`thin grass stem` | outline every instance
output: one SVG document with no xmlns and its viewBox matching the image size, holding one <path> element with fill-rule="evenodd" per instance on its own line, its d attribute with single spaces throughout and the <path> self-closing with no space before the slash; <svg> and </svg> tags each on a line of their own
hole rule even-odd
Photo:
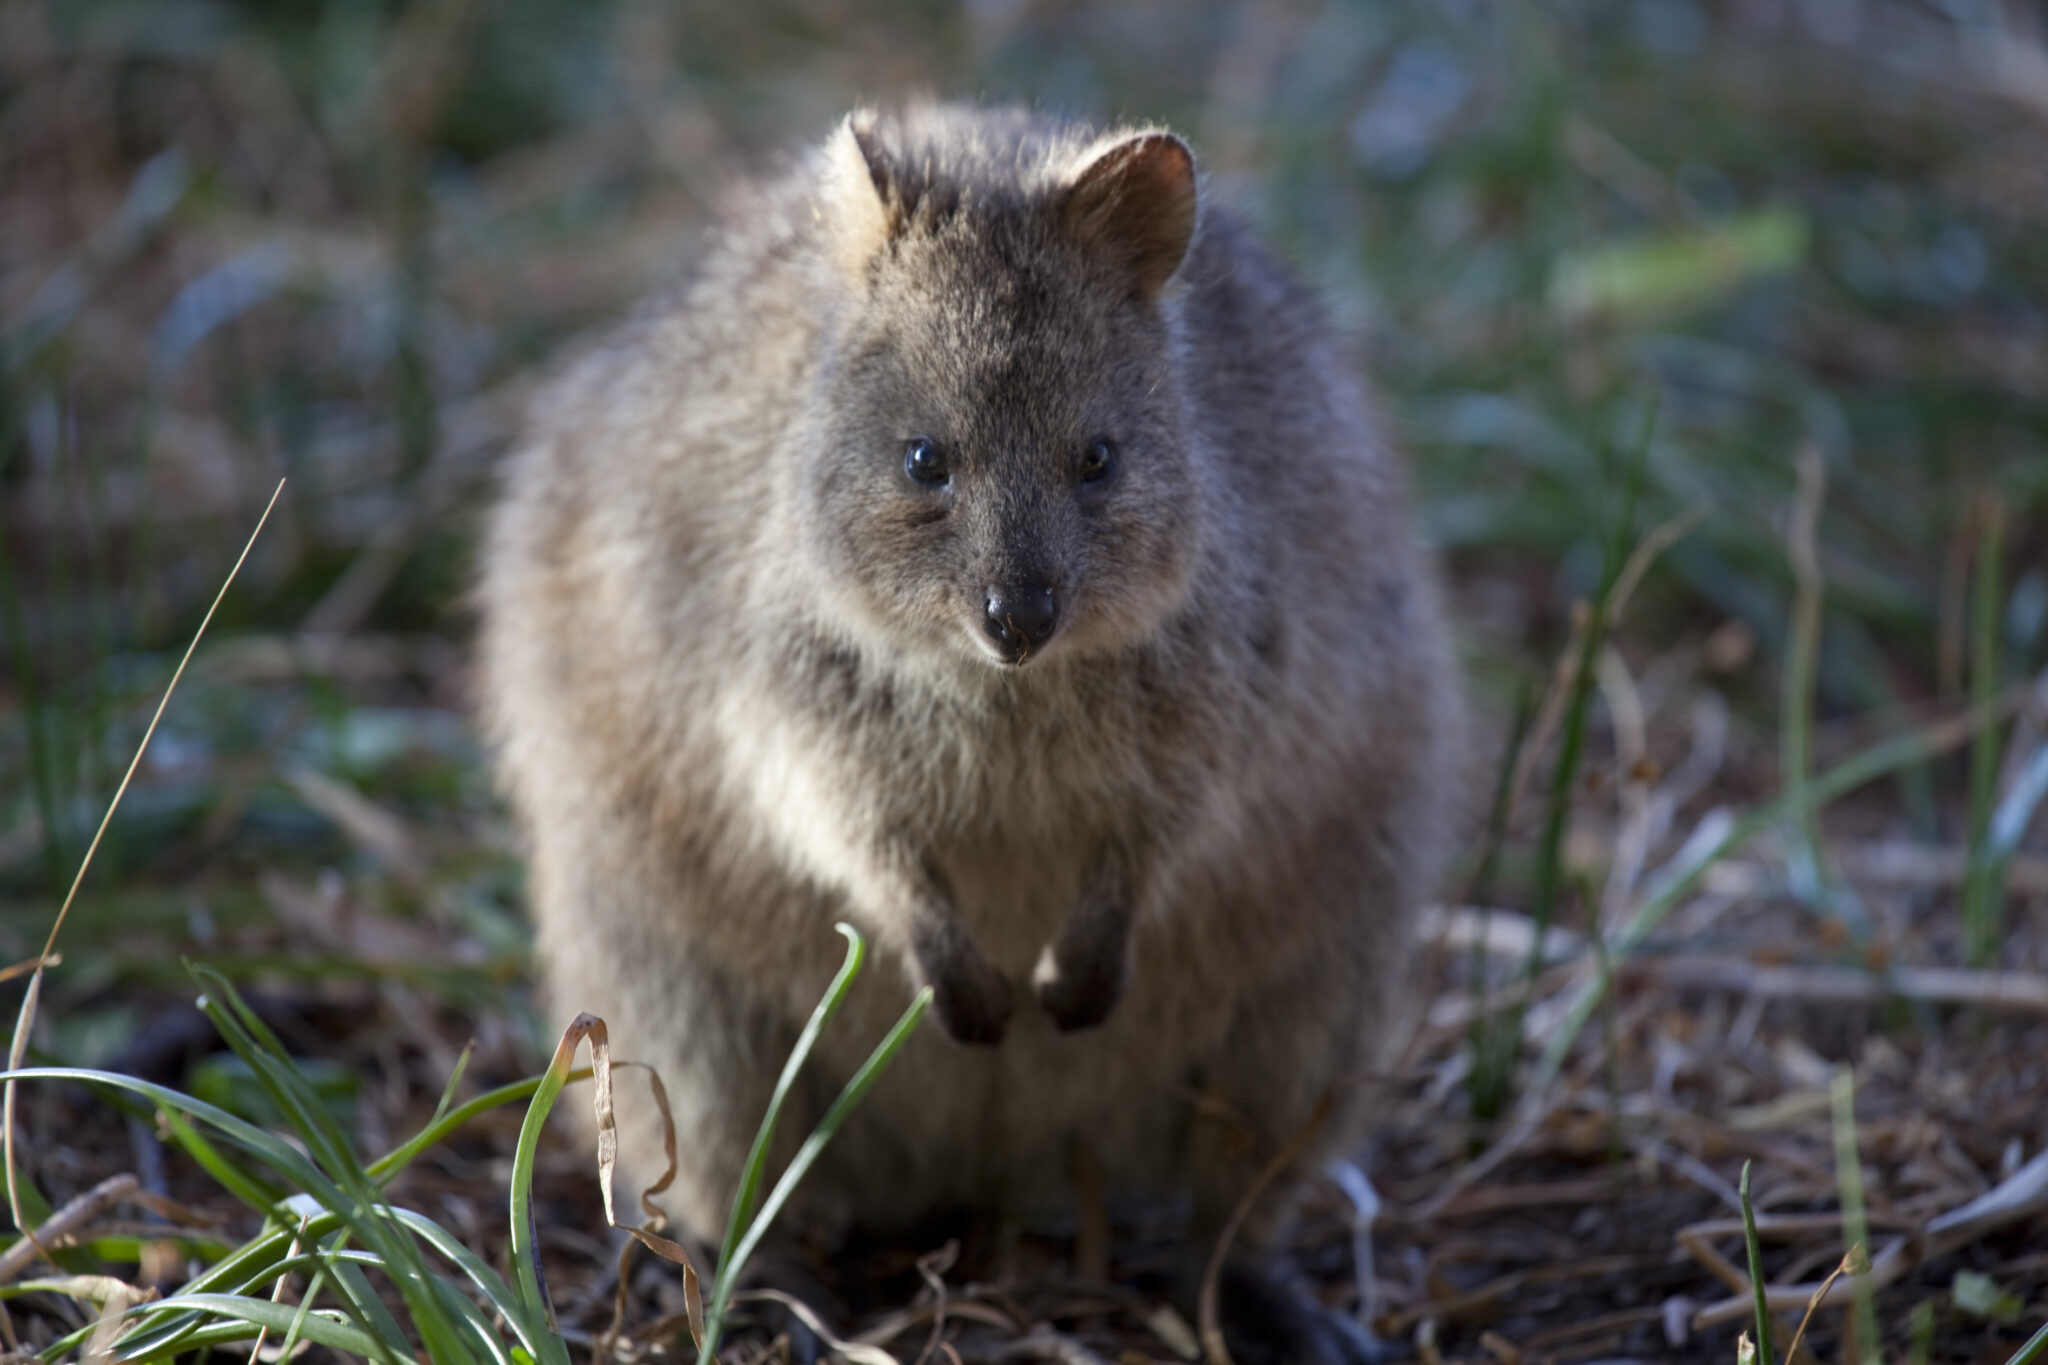
<svg viewBox="0 0 2048 1365">
<path fill-rule="evenodd" d="M 1512 809 L 1513 780 L 1528 733 L 1534 706 L 1533 689 L 1526 677 L 1518 688 L 1514 717 L 1497 776 L 1486 828 L 1485 843 L 1466 898 L 1487 916 L 1470 956 L 1469 984 L 1474 1010 L 1467 1040 L 1471 1055 L 1467 1085 L 1473 1116 L 1486 1122 L 1501 1114 L 1509 1096 L 1514 1060 L 1519 1048 L 1519 1032 L 1508 1034 L 1509 1016 L 1478 1007 L 1487 993 L 1486 944 L 1495 879 Z"/>
<path fill-rule="evenodd" d="M 2000 751 L 1998 726 L 1986 726 L 1973 737 L 1969 758 L 1968 831 L 1966 872 L 1960 904 L 1966 962 L 1975 968 L 1997 961 L 2003 938 L 2002 860 L 1996 855 L 1990 836 Z M 1980 705 L 1997 692 L 1999 619 L 2003 593 L 2003 502 L 1994 494 L 1987 494 L 1982 505 L 1975 580 L 1972 589 L 1970 688 L 1973 703 Z"/>
<path fill-rule="evenodd" d="M 1749 1280 L 1754 1298 L 1758 1353 L 1765 1365 L 1775 1365 L 1775 1353 L 1772 1330 L 1772 1320 L 1768 1305 L 1760 1244 L 1750 1190 L 1751 1162 L 1746 1160 L 1741 1171 L 1738 1189 L 1743 1221 Z"/>
<path fill-rule="evenodd" d="M 1789 792 L 1803 791 L 1811 776 L 1816 676 L 1824 590 L 1818 552 L 1818 525 L 1826 491 L 1825 464 L 1816 446 L 1803 447 L 1796 460 L 1797 490 L 1787 535 L 1787 555 L 1793 572 L 1794 590 L 1783 677 L 1780 716 L 1782 785 Z M 1823 908 L 1828 904 L 1817 806 L 1803 803 L 1794 822 L 1792 873 L 1795 892 L 1810 905 Z"/>
<path fill-rule="evenodd" d="M 847 939 L 845 958 L 795 1043 L 778 1078 L 742 1170 L 741 1183 L 733 1201 L 712 1284 L 710 1322 L 719 1322 L 734 1288 L 735 1255 L 756 1208 L 772 1140 L 782 1110 L 796 1078 L 827 1023 L 840 1008 L 865 959 L 865 940 L 853 927 L 842 922 L 834 927 Z M 715 1349 L 716 1336 L 710 1338 Z"/>
<path fill-rule="evenodd" d="M 787 1167 L 729 1258 L 732 1284 L 801 1180 L 852 1111 L 908 1041 L 932 1000 L 931 987 L 922 988 L 889 1032 L 844 1087 Z M 708 1305 L 704 1348 L 700 1359 L 709 1360 L 715 1355 L 729 1301 L 717 1299 Z M 848 931 L 857 942 L 859 936 Z"/>
<path fill-rule="evenodd" d="M 1837 1181 L 1843 1221 L 1843 1234 L 1849 1249 L 1844 1263 L 1851 1264 L 1852 1311 L 1859 1359 L 1863 1365 L 1879 1365 L 1882 1360 L 1874 1302 L 1874 1292 L 1869 1275 L 1868 1226 L 1854 1109 L 1854 1073 L 1848 1066 L 1835 1069 L 1830 1088 Z"/>
<path fill-rule="evenodd" d="M 183 675 L 218 608 L 249 555 L 283 489 L 282 478 L 201 621 L 178 664 L 85 853 L 50 930 L 41 956 L 46 960 L 54 953 L 56 941 L 95 854 Z M 23 1220 L 15 1137 L 16 1090 L 13 1080 L 7 1081 L 0 1103 L 0 1145 L 4 1145 L 6 1186 L 10 1212 L 17 1225 L 26 1231 L 28 1224 Z M 28 986 L 8 1055 L 8 1070 L 19 1070 L 34 1021 L 34 1012 L 44 968 L 39 965 Z"/>
</svg>

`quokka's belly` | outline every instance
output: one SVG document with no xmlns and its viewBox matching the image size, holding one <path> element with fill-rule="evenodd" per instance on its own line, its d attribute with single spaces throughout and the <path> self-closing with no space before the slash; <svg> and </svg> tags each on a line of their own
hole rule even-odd
<svg viewBox="0 0 2048 1365">
<path fill-rule="evenodd" d="M 1126 997 L 1102 1027 L 1063 1035 L 1037 1007 L 1025 976 L 1017 976 L 1014 1012 L 1002 1044 L 992 1049 L 954 1044 L 931 1025 L 920 1029 L 836 1140 L 818 1174 L 832 1189 L 821 1192 L 858 1226 L 882 1229 L 958 1208 L 1004 1211 L 1041 1225 L 1058 1225 L 1072 1217 L 1075 1161 L 1091 1162 L 1110 1196 L 1166 1201 L 1184 1192 L 1188 1139 L 1206 1061 L 1228 1030 L 1227 1008 L 1194 1000 L 1162 967 L 1148 971 L 1141 942 L 1138 968 Z M 873 1030 L 898 1003 L 900 993 L 891 980 L 861 1031 Z M 845 1048 L 834 1068 L 847 1075 L 858 1060 Z"/>
</svg>

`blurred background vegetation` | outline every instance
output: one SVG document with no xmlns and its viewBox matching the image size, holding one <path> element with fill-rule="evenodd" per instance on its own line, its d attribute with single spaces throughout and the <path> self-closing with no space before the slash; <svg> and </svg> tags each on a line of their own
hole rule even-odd
<svg viewBox="0 0 2048 1365">
<path fill-rule="evenodd" d="M 727 177 L 821 134 L 851 103 L 931 92 L 1172 124 L 1195 140 L 1214 195 L 1243 205 L 1322 288 L 1379 382 L 1450 566 L 1481 699 L 1497 713 L 1565 640 L 1570 604 L 1595 589 L 1622 456 L 1648 400 L 1658 402 L 1636 527 L 1696 518 L 1651 568 L 1621 637 L 1632 650 L 1732 697 L 1759 791 L 1775 785 L 1777 679 L 1793 585 L 1784 539 L 1802 451 L 1822 461 L 1819 745 L 1839 749 L 1961 693 L 1968 581 L 1987 527 L 2003 527 L 1990 662 L 1999 681 L 2040 667 L 2048 609 L 2048 35 L 2040 8 L 1985 0 L 1640 0 L 1278 3 L 839 3 L 835 0 L 7 1 L 0 9 L 0 623 L 0 952 L 32 953 L 182 643 L 280 476 L 285 497 L 148 761 L 89 883 L 60 994 L 104 1007 L 59 1017 L 105 1041 L 121 1034 L 119 983 L 173 975 L 178 949 L 300 973 L 320 944 L 277 927 L 281 905 L 316 926 L 358 876 L 375 878 L 379 903 L 467 930 L 461 961 L 401 938 L 369 964 L 486 999 L 518 964 L 517 872 L 462 715 L 465 568 L 480 505 L 530 385 L 563 339 L 601 323 L 682 270 Z M 1929 840 L 1958 838 L 1960 768 L 1917 769 L 1879 823 Z"/>
<path fill-rule="evenodd" d="M 133 1061 L 126 1051 L 156 1003 L 189 995 L 181 954 L 299 1002 L 351 1042 L 318 1076 L 373 1150 L 482 1038 L 477 1076 L 530 1070 L 518 860 L 465 717 L 468 554 L 522 403 L 563 343 L 685 272 L 724 183 L 822 135 L 851 104 L 929 93 L 1167 124 L 1192 138 L 1214 195 L 1243 207 L 1313 279 L 1375 377 L 1441 549 L 1496 763 L 1518 697 L 1542 694 L 1616 548 L 1658 539 L 1604 666 L 1583 773 L 1557 764 L 1550 809 L 1570 813 L 1577 790 L 1611 793 L 1713 750 L 1645 839 L 1667 851 L 1712 803 L 1753 804 L 1878 738 L 2042 674 L 2048 664 L 2048 10 L 2019 0 L 0 0 L 0 958 L 35 953 L 180 651 L 280 477 L 278 509 L 158 732 L 59 945 L 36 1051 L 68 1062 Z M 2048 952 L 2039 915 L 2015 914 L 1988 942 L 1966 943 L 1953 908 L 1963 881 L 2033 859 L 2018 905 L 2048 896 L 2031 774 L 2046 774 L 2048 704 L 1988 732 L 1972 754 L 1909 765 L 1805 834 L 1854 851 L 1933 850 L 1857 928 L 1861 967 L 1888 960 L 2040 969 Z M 1533 809 L 1506 821 L 1480 899 L 1584 928 L 1600 899 L 1592 879 L 1611 848 L 1538 831 Z M 2039 1075 L 1948 1096 L 1960 1189 L 2012 1171 Z M 1722 1096 L 1760 1099 L 1767 1073 L 1810 1085 L 1812 1052 L 1773 1043 L 1778 1074 L 1758 1062 L 1750 1037 Z M 1459 1144 L 1431 1147 L 1455 1061 L 1414 1124 L 1416 1190 L 1434 1190 Z M 1799 501 L 1814 516 L 1818 628 L 1800 643 L 1794 593 Z M 1801 887 L 1797 837 L 1750 893 L 1833 912 L 1854 899 Z M 47 1123 L 43 1178 L 76 1189 L 96 1161 Z M 201 1070 L 194 1090 L 217 1099 L 247 1091 L 231 1063 Z M 1577 816 L 1594 832 L 1635 818 L 1587 795 Z M 1981 857 L 1993 806 L 2017 817 L 1997 858 Z M 1761 956 L 1792 942 L 1775 921 L 1742 941 Z M 1925 1074 L 1894 1075 L 1899 1105 L 1920 1105 Z"/>
</svg>

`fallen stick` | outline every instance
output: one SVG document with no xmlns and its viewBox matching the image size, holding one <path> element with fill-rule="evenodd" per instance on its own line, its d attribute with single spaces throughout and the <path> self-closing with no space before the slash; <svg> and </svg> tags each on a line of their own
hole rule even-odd
<svg viewBox="0 0 2048 1365">
<path fill-rule="evenodd" d="M 44 1247 L 60 1246 L 68 1236 L 105 1209 L 136 1198 L 142 1193 L 140 1183 L 133 1174 L 124 1173 L 110 1177 L 66 1203 L 36 1229 L 33 1236 L 20 1239 L 0 1254 L 0 1283 L 11 1281 L 40 1255 Z"/>
<path fill-rule="evenodd" d="M 1612 966 L 1617 978 L 1685 989 L 1700 989 L 1815 1001 L 1874 1003 L 1900 998 L 2048 1016 L 2048 976 L 2026 972 L 1902 966 L 1879 973 L 1854 967 L 1812 965 L 1766 966 L 1743 958 L 1691 957 L 1626 959 Z"/>
</svg>

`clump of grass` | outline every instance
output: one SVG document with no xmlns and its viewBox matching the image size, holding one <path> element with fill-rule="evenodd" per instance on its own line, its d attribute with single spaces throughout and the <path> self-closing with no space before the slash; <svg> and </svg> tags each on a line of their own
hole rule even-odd
<svg viewBox="0 0 2048 1365">
<path fill-rule="evenodd" d="M 1785 792 L 1754 807 L 1731 824 L 1720 838 L 1648 896 L 1608 942 L 1616 955 L 1636 949 L 1716 865 L 1765 831 L 1814 807 L 1830 802 L 1875 780 L 1964 746 L 1984 727 L 2004 717 L 2019 703 L 2019 697 L 2007 691 L 1991 699 L 1989 704 L 1904 733 L 1860 751 L 1829 768 L 1800 789 Z M 1595 979 L 1581 988 L 1545 1048 L 1529 1088 L 1542 1091 L 1556 1079 L 1576 1039 L 1605 994 L 1605 979 Z"/>
<path fill-rule="evenodd" d="M 281 481 L 178 665 L 89 845 L 32 970 L 4 1073 L 6 1186 L 16 1225 L 45 1261 L 53 1257 L 29 1225 L 51 1226 L 48 1206 L 19 1177 L 14 1145 L 15 1086 L 25 1080 L 69 1081 L 147 1101 L 163 1130 L 222 1190 L 261 1215 L 261 1229 L 161 1301 L 111 1276 L 62 1276 L 23 1282 L 5 1292 L 54 1292 L 94 1306 L 97 1318 L 46 1346 L 40 1356 L 53 1361 L 73 1352 L 147 1362 L 277 1336 L 286 1360 L 303 1341 L 390 1365 L 426 1358 L 447 1365 L 570 1365 L 541 1271 L 533 1218 L 532 1185 L 540 1135 L 584 1040 L 592 1047 L 601 1138 L 599 1174 L 609 1221 L 615 1140 L 608 1049 L 602 1020 L 585 1014 L 568 1026 L 544 1074 L 451 1107 L 463 1066 L 459 1060 L 428 1125 L 384 1158 L 366 1162 L 358 1155 L 312 1079 L 222 973 L 201 965 L 188 968 L 202 988 L 199 1005 L 297 1139 L 296 1144 L 215 1104 L 140 1078 L 90 1068 L 22 1066 L 44 978 L 67 915 L 187 665 L 284 488 Z M 698 1304 L 697 1274 L 686 1251 L 651 1227 L 628 1227 L 643 1243 L 682 1265 L 698 1360 L 714 1360 L 742 1270 L 796 1185 L 917 1027 L 931 999 L 929 988 L 919 993 L 818 1123 L 763 1203 L 758 1199 L 773 1133 L 794 1078 L 854 983 L 866 953 L 863 937 L 843 922 L 847 956 L 800 1037 L 769 1103 L 735 1198 L 707 1312 Z M 514 1156 L 509 1195 L 510 1284 L 444 1226 L 385 1197 L 388 1184 L 419 1155 L 483 1111 L 524 1099 L 528 1104 Z M 402 1324 L 367 1276 L 373 1270 L 395 1291 L 407 1317 Z M 284 1288 L 294 1275 L 307 1278 L 297 1305 L 281 1302 Z"/>
<path fill-rule="evenodd" d="M 1467 1084 L 1469 1101 L 1475 1118 L 1497 1116 L 1506 1106 L 1514 1062 L 1520 1048 L 1519 1021 L 1506 1014 L 1478 1008 L 1487 991 L 1486 944 L 1483 930 L 1471 953 L 1469 992 L 1475 1008 L 1468 1035 L 1471 1065 Z M 1531 709 L 1531 690 L 1525 685 L 1518 692 L 1514 714 L 1491 800 L 1483 850 L 1466 899 L 1486 912 L 1490 908 L 1502 848 L 1506 839 L 1517 763 L 1528 735 Z"/>
<path fill-rule="evenodd" d="M 1584 742 L 1598 657 L 1606 642 L 1612 597 L 1627 561 L 1658 406 L 1653 389 L 1642 415 L 1640 432 L 1621 472 L 1618 506 L 1610 513 L 1602 529 L 1602 568 L 1598 589 L 1584 608 L 1585 618 L 1567 700 L 1560 751 L 1551 778 L 1533 882 L 1531 912 L 1536 924 L 1536 939 L 1526 970 L 1531 978 L 1541 965 L 1541 942 L 1556 913 L 1562 884 L 1564 845 Z"/>
<path fill-rule="evenodd" d="M 1523 993 L 1502 1017 L 1475 1022 L 1468 1089 L 1474 1117 L 1484 1122 L 1499 1118 L 1512 1094 L 1513 1065 L 1518 1057 L 1530 991 L 1542 966 L 1543 946 L 1562 899 L 1564 883 L 1564 846 L 1574 803 L 1600 652 L 1606 646 L 1611 604 L 1626 567 L 1658 407 L 1654 389 L 1641 414 L 1639 432 L 1619 471 L 1619 492 L 1601 527 L 1601 574 L 1596 592 L 1573 612 L 1573 635 L 1546 709 L 1561 707 L 1560 747 L 1550 777 L 1532 881 L 1529 912 L 1535 927 L 1523 975 Z M 1495 797 L 1492 824 L 1497 836 L 1511 817 L 1519 773 L 1531 758 L 1518 736 Z M 1539 719 L 1535 734 L 1542 736 L 1551 727 Z"/>
<path fill-rule="evenodd" d="M 247 1064 L 303 1146 L 172 1088 L 111 1072 L 63 1067 L 13 1068 L 6 1080 L 65 1080 L 131 1094 L 154 1105 L 165 1131 L 221 1188 L 262 1215 L 261 1231 L 162 1301 L 128 1309 L 118 1347 L 126 1360 L 160 1360 L 199 1349 L 282 1334 L 288 1347 L 300 1339 L 383 1362 L 412 1360 L 415 1343 L 437 1361 L 472 1362 L 515 1359 L 481 1302 L 505 1324 L 524 1361 L 568 1363 L 566 1351 L 549 1328 L 482 1260 L 425 1216 L 387 1203 L 383 1188 L 429 1141 L 417 1140 L 380 1163 L 360 1161 L 303 1071 L 225 979 L 201 966 L 192 970 L 206 991 L 199 1004 L 233 1050 Z M 366 1277 L 378 1270 L 399 1295 L 413 1328 L 406 1332 Z M 296 1307 L 273 1300 L 270 1289 L 292 1274 L 310 1277 L 307 1292 Z M 84 1345 L 91 1328 L 53 1342 L 43 1354 L 52 1360 Z M 498 1104 L 534 1092 L 537 1082 L 494 1093 Z M 429 1269 L 429 1249 L 454 1267 L 455 1277 Z M 333 1307 L 317 1306 L 324 1293 L 334 1295 Z M 453 1130 L 446 1117 L 435 1129 Z"/>
<path fill-rule="evenodd" d="M 593 1042 L 602 1127 L 609 1130 L 609 1058 L 603 1054 L 603 1021 L 584 1015 L 567 1029 L 546 1073 L 451 1107 L 445 1098 L 434 1119 L 400 1147 L 374 1162 L 359 1158 L 305 1073 L 223 975 L 195 966 L 202 1008 L 296 1134 L 297 1144 L 227 1111 L 166 1086 L 111 1072 L 69 1067 L 14 1068 L 0 1081 L 65 1080 L 140 1098 L 153 1107 L 164 1130 L 223 1190 L 262 1215 L 261 1230 L 161 1301 L 118 1308 L 120 1357 L 134 1361 L 166 1360 L 201 1349 L 281 1337 L 286 1355 L 301 1340 L 393 1365 L 425 1355 L 459 1365 L 569 1365 L 540 1269 L 533 1222 L 532 1185 L 540 1132 L 564 1086 L 579 1074 L 571 1069 L 579 1043 Z M 931 998 L 920 992 L 814 1129 L 764 1201 L 758 1201 L 769 1145 L 792 1079 L 854 983 L 866 950 L 859 933 L 842 923 L 848 954 L 785 1070 L 744 1173 L 708 1303 L 689 1317 L 698 1360 L 714 1359 L 746 1261 L 811 1165 L 916 1028 Z M 508 1224 L 512 1283 L 440 1223 L 387 1200 L 386 1187 L 420 1154 L 487 1109 L 527 1101 L 510 1180 Z M 105 1305 L 118 1280 L 91 1276 L 30 1281 L 23 1285 Z M 698 1276 L 684 1249 L 647 1228 L 630 1228 L 643 1242 L 682 1264 L 693 1303 Z M 52 1342 L 41 1355 L 52 1360 L 85 1348 L 101 1325 L 97 1322 Z M 396 1292 L 406 1314 L 401 1323 L 368 1279 L 374 1272 Z M 306 1289 L 295 1306 L 273 1297 L 290 1276 L 306 1277 Z M 602 1170 L 609 1216 L 610 1154 Z"/>
</svg>

